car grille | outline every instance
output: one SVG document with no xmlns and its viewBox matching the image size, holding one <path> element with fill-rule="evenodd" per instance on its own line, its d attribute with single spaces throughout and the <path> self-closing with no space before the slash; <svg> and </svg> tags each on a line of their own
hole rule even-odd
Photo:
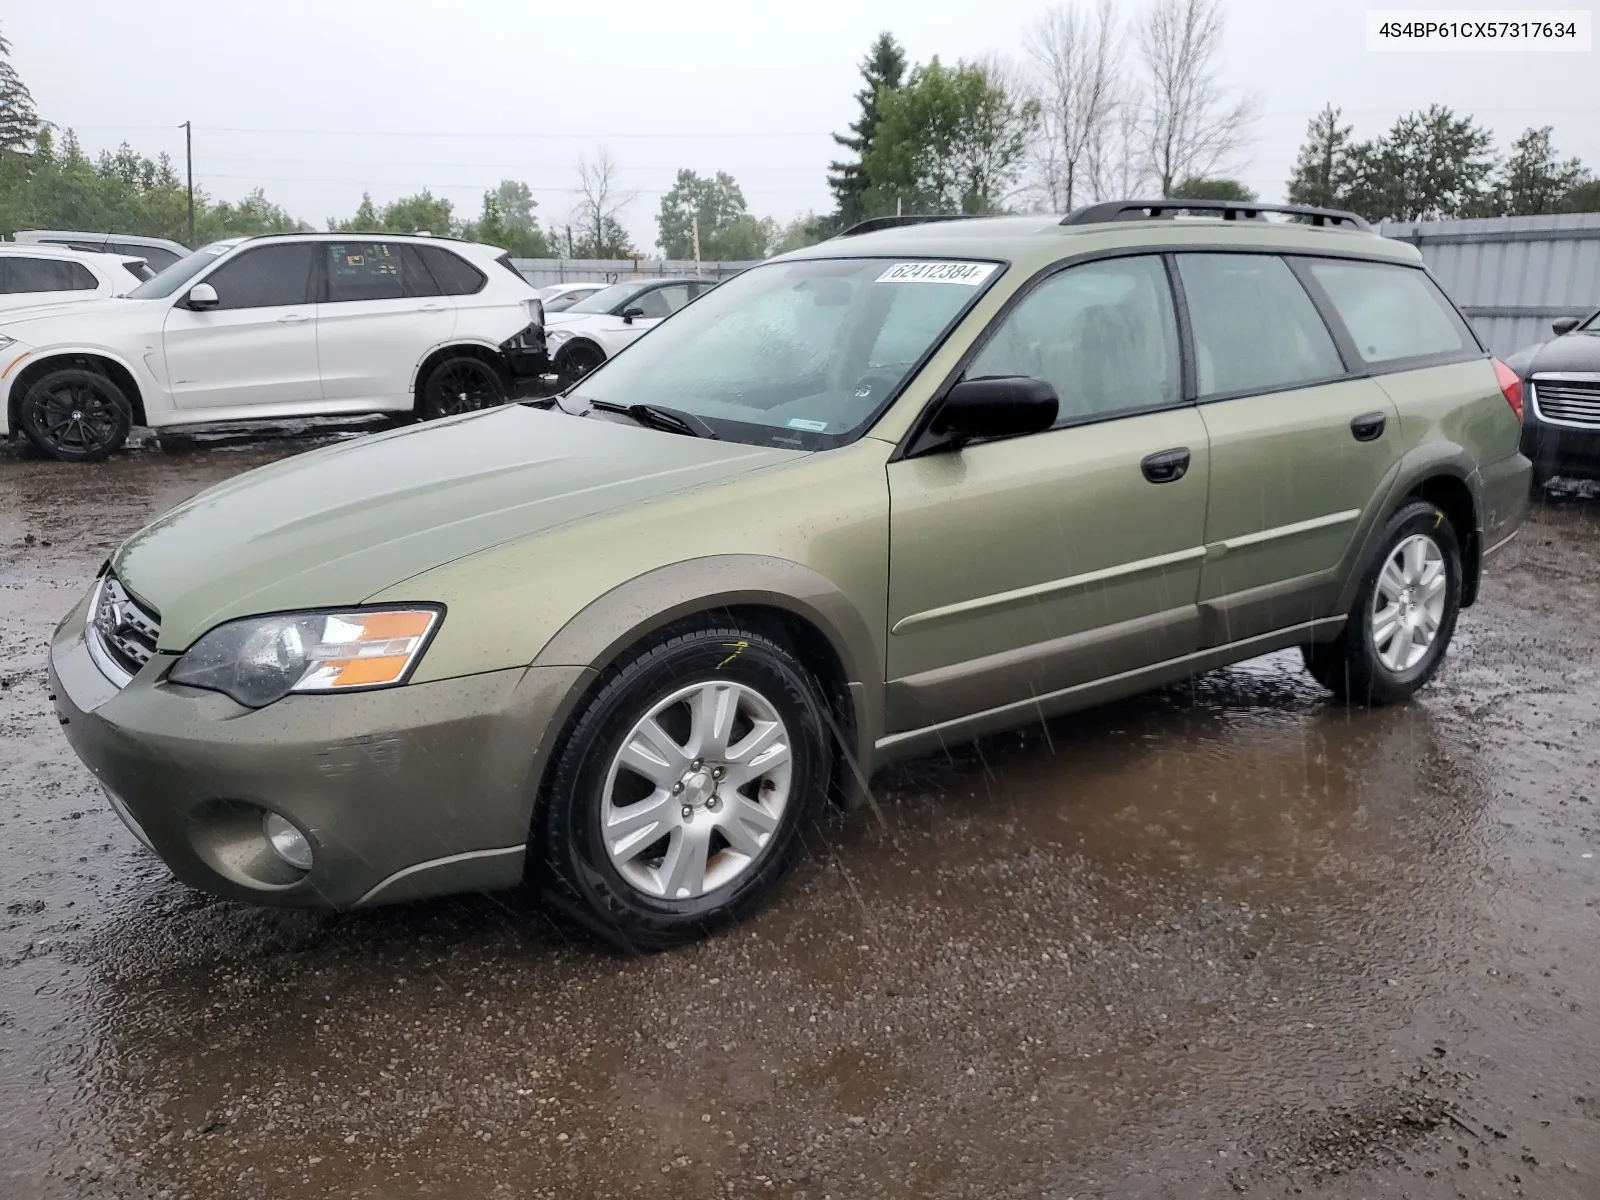
<svg viewBox="0 0 1600 1200">
<path fill-rule="evenodd" d="M 119 686 L 124 686 L 148 663 L 155 653 L 159 631 L 159 615 L 129 594 L 117 578 L 109 572 L 102 576 L 95 593 L 87 635 L 91 655 L 104 674 Z"/>
<path fill-rule="evenodd" d="M 1549 379 L 1536 377 L 1533 381 L 1534 408 L 1539 419 L 1592 428 L 1600 428 L 1600 379 Z"/>
</svg>

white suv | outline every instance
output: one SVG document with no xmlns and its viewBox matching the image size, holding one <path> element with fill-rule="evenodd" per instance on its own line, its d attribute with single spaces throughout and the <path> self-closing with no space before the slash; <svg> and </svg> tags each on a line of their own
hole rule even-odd
<svg viewBox="0 0 1600 1200">
<path fill-rule="evenodd" d="M 534 291 L 499 248 L 421 236 L 297 234 L 234 239 L 211 244 L 175 263 L 124 297 L 0 315 L 0 434 L 21 430 L 43 452 L 61 460 L 97 461 L 121 446 L 134 422 L 157 428 L 214 422 L 409 410 L 433 418 L 504 403 L 518 377 L 537 375 L 544 365 L 543 311 Z"/>
<path fill-rule="evenodd" d="M 126 294 L 153 276 L 144 258 L 85 252 L 54 246 L 5 243 L 0 244 L 0 312 L 48 304 L 71 303 Z"/>
</svg>

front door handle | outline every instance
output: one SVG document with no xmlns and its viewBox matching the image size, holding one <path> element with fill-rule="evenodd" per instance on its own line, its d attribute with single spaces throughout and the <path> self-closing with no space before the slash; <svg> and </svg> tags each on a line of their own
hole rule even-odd
<svg viewBox="0 0 1600 1200">
<path fill-rule="evenodd" d="M 419 311 L 429 313 L 446 311 L 445 306 L 438 304 L 427 304 L 420 307 Z"/>
<path fill-rule="evenodd" d="M 1351 420 L 1350 427 L 1353 435 L 1358 441 L 1369 442 L 1379 439 L 1383 434 L 1386 427 L 1386 414 L 1382 412 L 1372 412 L 1355 417 Z"/>
<path fill-rule="evenodd" d="M 1181 447 L 1152 454 L 1144 458 L 1141 463 L 1141 468 L 1146 479 L 1154 484 L 1174 482 L 1184 477 L 1190 464 L 1191 454 L 1189 448 Z"/>
<path fill-rule="evenodd" d="M 277 320 L 278 323 L 285 324 L 294 324 L 303 323 L 310 319 L 305 314 L 289 313 L 280 316 Z"/>
</svg>

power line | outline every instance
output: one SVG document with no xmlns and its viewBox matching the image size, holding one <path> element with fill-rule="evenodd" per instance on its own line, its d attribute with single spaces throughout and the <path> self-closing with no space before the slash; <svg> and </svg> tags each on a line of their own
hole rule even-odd
<svg viewBox="0 0 1600 1200">
<path fill-rule="evenodd" d="M 731 132 L 723 131 L 659 133 L 634 131 L 609 133 L 458 130 L 340 130 L 296 128 L 208 126 L 202 127 L 206 133 L 227 133 L 304 136 L 442 138 L 554 139 L 599 141 L 626 140 L 788 139 L 832 137 L 832 132 L 778 131 Z M 111 131 L 146 130 L 170 130 L 172 125 L 94 125 L 63 122 L 58 124 L 62 129 Z"/>
<path fill-rule="evenodd" d="M 347 158 L 238 155 L 220 155 L 207 153 L 206 162 L 259 163 L 289 163 L 319 165 L 337 165 L 355 168 L 378 167 L 416 167 L 420 169 L 465 169 L 544 170 L 573 171 L 574 163 L 570 161 L 561 163 L 513 162 L 447 162 L 412 159 L 400 160 L 352 160 Z M 756 173 L 815 174 L 815 168 L 784 166 L 749 166 L 740 168 L 740 174 Z M 622 171 L 678 170 L 685 166 L 681 161 L 676 163 L 640 164 L 617 164 L 615 169 Z"/>
<path fill-rule="evenodd" d="M 246 181 L 258 183 L 304 183 L 329 184 L 357 187 L 387 187 L 492 190 L 500 184 L 500 180 L 473 183 L 419 178 L 406 180 L 342 179 L 323 177 L 282 177 L 242 174 L 200 172 L 202 179 L 221 179 Z M 813 196 L 823 189 L 822 188 L 800 191 L 785 191 L 754 189 L 741 189 L 748 196 Z M 576 187 L 546 187 L 529 184 L 530 191 L 537 193 L 581 194 L 584 189 Z M 671 188 L 628 188 L 631 193 L 657 195 L 665 194 Z"/>
</svg>

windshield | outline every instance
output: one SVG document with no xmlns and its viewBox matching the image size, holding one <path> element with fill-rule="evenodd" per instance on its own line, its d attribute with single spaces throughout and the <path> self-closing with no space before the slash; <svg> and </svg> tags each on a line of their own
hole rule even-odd
<svg viewBox="0 0 1600 1200">
<path fill-rule="evenodd" d="M 129 293 L 131 298 L 163 298 L 171 296 L 188 281 L 214 262 L 224 253 L 232 248 L 237 243 L 228 241 L 212 243 L 176 261 Z"/>
<path fill-rule="evenodd" d="M 880 412 L 908 375 L 998 274 L 999 264 L 974 262 L 908 262 L 876 258 L 809 260 L 754 267 L 707 293 L 582 381 L 575 391 L 581 399 L 619 405 L 651 402 L 701 416 L 721 437 L 767 444 L 823 448 L 848 440 Z"/>
<path fill-rule="evenodd" d="M 579 300 L 564 311 L 571 313 L 609 313 L 630 298 L 649 286 L 651 281 L 612 284 Z"/>
</svg>

